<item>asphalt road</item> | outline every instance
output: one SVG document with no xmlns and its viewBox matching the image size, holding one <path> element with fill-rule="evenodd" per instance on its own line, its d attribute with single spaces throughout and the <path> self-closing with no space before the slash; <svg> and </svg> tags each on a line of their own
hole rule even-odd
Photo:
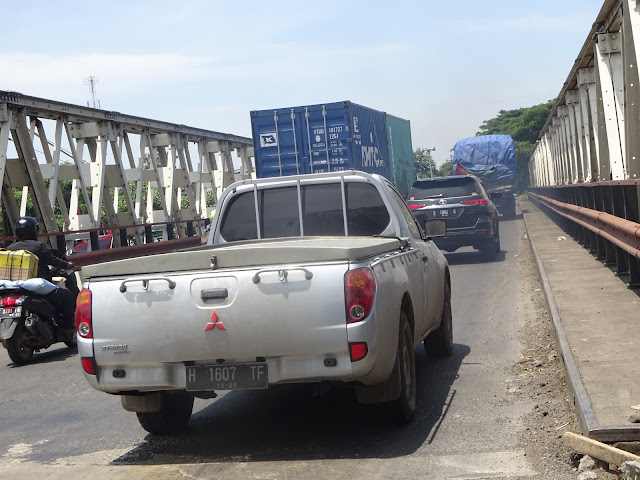
<svg viewBox="0 0 640 480">
<path fill-rule="evenodd" d="M 527 247 L 521 219 L 501 222 L 502 253 L 496 262 L 485 261 L 473 250 L 461 250 L 447 256 L 451 265 L 455 345 L 453 355 L 445 359 L 427 358 L 421 346 L 416 352 L 418 384 L 417 416 L 409 426 L 398 427 L 385 423 L 381 409 L 357 404 L 348 392 L 335 392 L 312 398 L 307 387 L 285 387 L 264 391 L 230 392 L 213 401 L 197 400 L 189 431 L 173 438 L 150 436 L 140 427 L 134 414 L 121 409 L 119 398 L 92 390 L 82 377 L 78 355 L 62 346 L 36 355 L 33 364 L 14 368 L 3 348 L 0 353 L 0 478 L 40 478 L 140 478 L 246 479 L 271 478 L 438 478 L 506 478 L 536 475 L 535 463 L 516 447 L 525 416 L 533 409 L 528 400 L 515 401 L 508 393 L 510 371 L 521 353 L 516 334 L 526 318 L 520 309 L 524 278 L 517 267 L 517 256 Z"/>
</svg>

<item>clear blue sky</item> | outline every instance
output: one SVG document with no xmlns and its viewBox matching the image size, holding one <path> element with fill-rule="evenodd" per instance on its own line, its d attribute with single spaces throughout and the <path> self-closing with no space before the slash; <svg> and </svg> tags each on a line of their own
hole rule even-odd
<svg viewBox="0 0 640 480">
<path fill-rule="evenodd" d="M 327 0 L 321 2 L 281 1 L 142 1 L 99 2 L 51 1 L 10 2 L 3 5 L 3 26 L 0 32 L 0 90 L 14 90 L 24 94 L 84 105 L 91 97 L 84 79 L 90 75 L 98 77 L 97 95 L 104 109 L 212 130 L 251 136 L 249 111 L 348 100 L 411 120 L 413 147 L 437 147 L 433 157 L 440 163 L 449 158 L 450 150 L 458 139 L 475 135 L 483 121 L 496 116 L 499 111 L 537 105 L 557 96 L 604 0 L 471 1 Z"/>
</svg>

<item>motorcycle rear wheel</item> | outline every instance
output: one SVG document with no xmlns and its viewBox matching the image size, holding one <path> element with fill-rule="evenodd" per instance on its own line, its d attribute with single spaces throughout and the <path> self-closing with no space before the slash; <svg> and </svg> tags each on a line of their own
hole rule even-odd
<svg viewBox="0 0 640 480">
<path fill-rule="evenodd" d="M 33 357 L 34 349 L 26 345 L 27 330 L 23 323 L 19 323 L 16 328 L 11 338 L 8 339 L 4 342 L 10 358 L 17 365 L 25 365 L 29 363 Z"/>
</svg>

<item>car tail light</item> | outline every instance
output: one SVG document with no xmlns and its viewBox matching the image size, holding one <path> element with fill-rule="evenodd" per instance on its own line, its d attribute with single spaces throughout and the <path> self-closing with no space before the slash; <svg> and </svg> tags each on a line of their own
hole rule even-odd
<svg viewBox="0 0 640 480">
<path fill-rule="evenodd" d="M 82 367 L 84 371 L 88 374 L 92 375 L 96 375 L 96 365 L 93 357 L 83 357 L 81 360 Z"/>
<path fill-rule="evenodd" d="M 372 271 L 367 268 L 360 268 L 348 272 L 345 276 L 345 290 L 347 321 L 349 323 L 357 322 L 365 319 L 370 313 L 373 307 L 376 289 L 375 279 Z"/>
<path fill-rule="evenodd" d="M 419 205 L 411 204 L 413 205 L 408 205 L 409 209 L 413 210 L 422 208 L 425 206 L 423 205 Z"/>
<path fill-rule="evenodd" d="M 91 292 L 87 289 L 83 289 L 79 294 L 76 301 L 75 323 L 78 334 L 83 338 L 93 338 L 91 311 Z"/>
<path fill-rule="evenodd" d="M 12 307 L 16 306 L 21 305 L 24 299 L 24 297 L 20 296 L 5 296 L 7 297 L 2 297 L 1 301 L 1 305 L 4 307 Z"/>
<path fill-rule="evenodd" d="M 470 200 L 462 201 L 459 203 L 466 205 L 488 205 L 488 201 L 485 199 L 478 199 L 474 200 Z"/>
<path fill-rule="evenodd" d="M 363 359 L 367 355 L 368 351 L 368 347 L 366 342 L 354 342 L 349 344 L 350 358 L 352 362 L 354 362 Z"/>
</svg>

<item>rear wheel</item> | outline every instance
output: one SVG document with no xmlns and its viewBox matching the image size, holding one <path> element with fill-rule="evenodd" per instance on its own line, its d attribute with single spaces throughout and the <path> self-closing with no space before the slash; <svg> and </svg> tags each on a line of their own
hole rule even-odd
<svg viewBox="0 0 640 480">
<path fill-rule="evenodd" d="M 497 259 L 497 257 L 501 250 L 500 237 L 499 229 L 499 225 L 497 222 L 494 228 L 494 235 L 491 242 L 485 247 L 480 248 L 480 252 L 483 256 L 489 260 L 493 261 Z"/>
<path fill-rule="evenodd" d="M 158 434 L 175 433 L 184 430 L 189 422 L 193 408 L 194 398 L 185 392 L 177 392 L 173 393 L 163 392 L 161 404 L 161 409 L 157 412 L 148 413 L 138 412 L 137 415 L 139 422 L 144 429 L 151 433 Z"/>
<path fill-rule="evenodd" d="M 12 337 L 3 342 L 3 344 L 7 350 L 10 358 L 17 365 L 24 365 L 30 362 L 33 356 L 34 349 L 28 346 L 28 332 L 23 322 L 19 322 L 14 331 Z"/>
<path fill-rule="evenodd" d="M 453 348 L 452 321 L 451 296 L 450 286 L 448 282 L 445 285 L 444 302 L 441 323 L 437 330 L 433 331 L 424 341 L 424 346 L 425 350 L 428 355 L 443 356 L 447 356 L 451 355 Z"/>
<path fill-rule="evenodd" d="M 400 318 L 400 322 L 398 348 L 396 362 L 399 362 L 401 389 L 400 396 L 395 400 L 390 403 L 389 407 L 399 423 L 407 423 L 412 420 L 415 414 L 416 406 L 416 382 L 415 359 L 412 330 L 405 312 L 401 311 Z"/>
</svg>

